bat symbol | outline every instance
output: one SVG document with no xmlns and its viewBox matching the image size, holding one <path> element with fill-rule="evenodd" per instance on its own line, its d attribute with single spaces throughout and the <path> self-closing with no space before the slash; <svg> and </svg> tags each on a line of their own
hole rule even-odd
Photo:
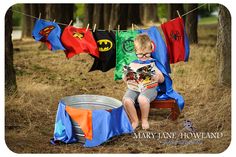
<svg viewBox="0 0 236 157">
<path fill-rule="evenodd" d="M 100 52 L 104 52 L 108 51 L 112 48 L 113 44 L 110 40 L 106 39 L 101 39 L 97 41 L 97 42 L 99 49 Z"/>
</svg>

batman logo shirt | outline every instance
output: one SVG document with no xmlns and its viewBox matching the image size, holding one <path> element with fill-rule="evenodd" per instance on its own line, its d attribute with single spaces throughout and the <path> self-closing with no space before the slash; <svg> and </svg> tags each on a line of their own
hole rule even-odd
<svg viewBox="0 0 236 157">
<path fill-rule="evenodd" d="M 97 32 L 93 32 L 93 35 L 98 47 L 100 56 L 99 58 L 95 58 L 94 61 L 94 62 L 90 70 L 90 71 L 99 70 L 105 72 L 115 67 L 116 61 L 116 53 L 115 38 L 115 34 L 111 31 L 95 31 Z"/>
</svg>

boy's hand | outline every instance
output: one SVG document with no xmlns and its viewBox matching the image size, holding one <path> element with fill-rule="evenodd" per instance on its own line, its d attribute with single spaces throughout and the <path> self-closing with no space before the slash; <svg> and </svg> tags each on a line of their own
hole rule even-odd
<svg viewBox="0 0 236 157">
<path fill-rule="evenodd" d="M 125 76 L 124 75 L 123 80 L 126 84 L 127 80 L 127 77 Z"/>
<path fill-rule="evenodd" d="M 136 82 L 135 80 L 127 80 L 127 82 L 133 83 L 137 83 Z"/>
<path fill-rule="evenodd" d="M 154 81 L 158 82 L 159 78 L 158 75 L 153 75 L 151 78 L 152 81 Z"/>
</svg>

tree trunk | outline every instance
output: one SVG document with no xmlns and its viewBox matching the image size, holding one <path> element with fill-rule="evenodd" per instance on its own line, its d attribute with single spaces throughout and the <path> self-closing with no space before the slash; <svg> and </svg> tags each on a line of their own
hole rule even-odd
<svg viewBox="0 0 236 157">
<path fill-rule="evenodd" d="M 219 21 L 218 25 L 217 44 L 217 52 L 219 56 L 219 83 L 231 86 L 231 19 L 230 12 L 224 6 L 220 5 L 219 8 Z"/>
<path fill-rule="evenodd" d="M 61 23 L 67 23 L 69 24 L 72 19 L 73 21 L 73 17 L 74 5 L 72 4 L 47 4 L 46 7 L 46 19 L 53 21 L 55 19 L 57 21 Z M 60 25 L 60 26 L 63 30 L 65 26 L 64 25 Z"/>
<path fill-rule="evenodd" d="M 30 9 L 32 10 L 30 12 L 32 13 L 30 14 L 36 17 L 38 17 L 41 11 L 40 10 L 39 4 L 31 4 Z M 31 21 L 31 29 L 32 27 L 31 31 L 33 29 L 35 22 L 36 19 L 31 19 L 32 23 Z M 42 12 L 41 14 L 41 19 L 42 17 Z"/>
<path fill-rule="evenodd" d="M 179 11 L 180 15 L 184 14 L 184 11 L 183 4 L 169 4 L 168 7 L 168 19 L 170 20 L 175 18 L 178 17 L 177 10 Z"/>
<path fill-rule="evenodd" d="M 93 19 L 93 14 L 94 4 L 85 4 L 85 8 L 84 11 L 85 9 L 84 15 L 85 13 L 85 18 L 84 22 L 87 27 L 87 24 L 90 24 L 90 28 L 91 27 Z"/>
<path fill-rule="evenodd" d="M 32 36 L 32 27 L 31 29 L 32 25 L 32 21 L 33 21 L 31 17 L 25 16 L 23 16 L 23 19 L 24 23 L 23 21 L 22 32 L 22 38 L 31 38 Z M 26 14 L 31 15 L 31 4 L 24 4 L 24 5 L 23 9 Z"/>
<path fill-rule="evenodd" d="M 127 27 L 131 26 L 132 23 L 139 24 L 141 23 L 140 15 L 139 10 L 139 4 L 95 4 L 93 5 L 87 4 L 85 8 L 86 8 L 85 15 L 85 22 L 90 24 L 90 25 L 94 26 L 95 22 L 99 29 L 108 29 L 110 23 L 112 29 L 117 29 L 117 26 L 120 25 L 120 29 L 127 29 Z M 92 14 L 93 16 L 90 15 Z"/>
<path fill-rule="evenodd" d="M 126 17 L 128 17 L 127 21 L 128 19 L 127 23 L 128 27 L 131 27 L 132 23 L 137 24 L 141 24 L 140 11 L 140 4 L 129 4 L 128 7 L 128 16 Z"/>
<path fill-rule="evenodd" d="M 12 94 L 13 93 L 17 90 L 16 80 L 15 69 L 14 71 L 13 60 L 13 47 L 11 33 L 12 35 L 12 13 L 11 9 L 10 11 L 11 7 L 7 12 L 5 16 L 5 94 L 8 95 Z"/>
<path fill-rule="evenodd" d="M 104 14 L 103 9 L 104 5 L 102 4 L 96 4 L 95 6 L 94 4 L 93 16 L 93 20 L 92 24 L 94 25 L 90 26 L 93 28 L 96 23 L 96 28 L 103 29 L 104 29 Z"/>
<path fill-rule="evenodd" d="M 64 22 L 68 22 L 68 25 L 70 21 L 74 19 L 74 4 L 59 4 L 60 7 L 59 8 L 58 12 L 56 12 L 55 14 L 59 15 L 59 17 L 58 17 L 62 23 Z M 57 13 L 60 12 L 62 13 L 59 14 Z"/>
<path fill-rule="evenodd" d="M 155 4 L 141 4 L 140 7 L 140 12 L 141 20 L 143 24 L 150 22 L 156 22 L 158 21 L 157 12 L 157 5 Z"/>
<path fill-rule="evenodd" d="M 104 15 L 103 19 L 104 17 L 103 23 L 104 21 L 104 29 L 109 29 L 109 25 L 111 25 L 110 20 L 112 8 L 112 4 L 104 4 L 103 11 Z"/>
<path fill-rule="evenodd" d="M 187 15 L 186 20 L 186 30 L 189 40 L 190 43 L 193 44 L 191 43 L 197 44 L 198 42 L 198 35 L 197 31 L 198 25 L 198 10 L 196 10 L 192 12 Z M 187 7 L 187 11 L 193 10 L 194 9 L 198 7 L 198 4 L 188 4 Z"/>
</svg>

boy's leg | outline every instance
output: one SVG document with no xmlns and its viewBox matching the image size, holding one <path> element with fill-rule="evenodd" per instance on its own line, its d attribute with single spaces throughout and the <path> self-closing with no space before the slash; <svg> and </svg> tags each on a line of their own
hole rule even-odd
<svg viewBox="0 0 236 157">
<path fill-rule="evenodd" d="M 144 129 L 148 129 L 149 127 L 148 119 L 150 107 L 150 102 L 154 100 L 156 98 L 157 92 L 155 88 L 151 88 L 153 89 L 148 89 L 143 92 L 139 95 L 138 100 L 140 107 L 141 112 L 142 128 Z"/>
<path fill-rule="evenodd" d="M 133 102 L 128 98 L 124 98 L 123 101 L 124 107 L 126 111 L 126 112 L 128 115 L 131 122 L 131 124 L 134 130 L 135 130 L 138 125 L 139 121 L 138 123 L 138 118 L 137 114 L 136 109 Z"/>
<path fill-rule="evenodd" d="M 138 101 L 140 106 L 141 114 L 142 128 L 144 129 L 148 129 L 149 127 L 148 118 L 150 106 L 149 100 L 145 97 L 142 95 L 141 94 L 138 98 Z"/>
<path fill-rule="evenodd" d="M 124 108 L 127 114 L 128 115 L 132 125 L 133 129 L 135 129 L 138 125 L 138 119 L 137 112 L 135 106 L 135 100 L 137 99 L 138 95 L 138 93 L 134 91 L 128 89 L 125 94 L 122 101 L 123 101 Z"/>
</svg>

